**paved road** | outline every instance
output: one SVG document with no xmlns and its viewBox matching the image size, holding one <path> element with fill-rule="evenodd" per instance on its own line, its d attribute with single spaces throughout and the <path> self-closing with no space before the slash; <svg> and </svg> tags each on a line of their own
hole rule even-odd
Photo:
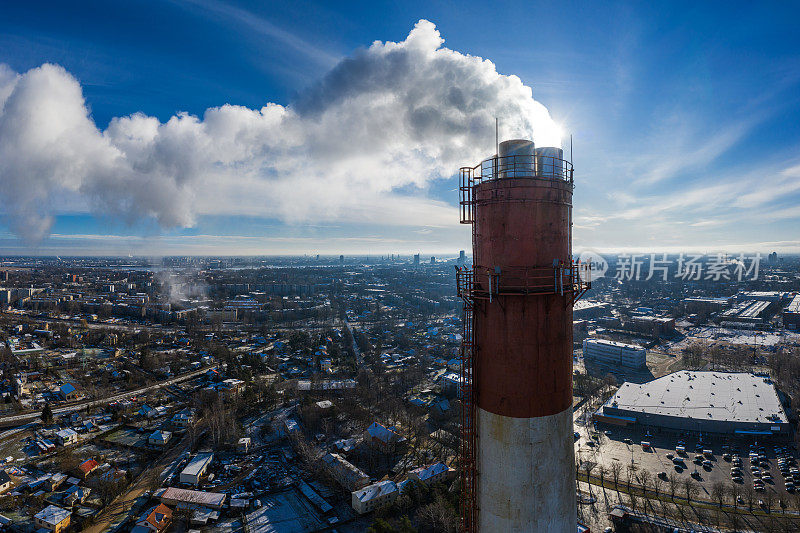
<svg viewBox="0 0 800 533">
<path fill-rule="evenodd" d="M 348 321 L 344 321 L 344 325 L 346 329 L 350 332 L 352 340 L 352 346 L 355 356 L 357 364 L 360 367 L 363 363 L 362 355 L 355 339 L 354 333 L 354 329 L 353 329 Z"/>
<path fill-rule="evenodd" d="M 164 333 L 173 333 L 177 330 L 174 327 L 148 324 L 129 323 L 123 321 L 110 323 L 87 321 L 86 326 L 90 329 L 105 329 L 123 331 L 131 333 L 135 333 L 142 330 L 149 330 Z M 7 316 L 14 317 L 24 316 L 32 320 L 44 323 L 58 323 L 65 324 L 69 326 L 80 327 L 84 326 L 82 320 L 67 319 L 58 317 L 39 317 L 40 311 L 30 312 L 23 311 L 18 313 L 2 313 Z"/>
<path fill-rule="evenodd" d="M 53 414 L 58 415 L 72 412 L 95 406 L 102 405 L 144 394 L 161 388 L 170 386 L 195 378 L 213 368 L 217 368 L 217 364 L 212 366 L 193 371 L 149 386 L 117 394 L 100 399 L 86 401 L 63 407 L 53 409 Z M 5 427 L 18 425 L 40 418 L 40 412 L 32 412 L 24 414 L 0 417 L 0 427 Z"/>
</svg>

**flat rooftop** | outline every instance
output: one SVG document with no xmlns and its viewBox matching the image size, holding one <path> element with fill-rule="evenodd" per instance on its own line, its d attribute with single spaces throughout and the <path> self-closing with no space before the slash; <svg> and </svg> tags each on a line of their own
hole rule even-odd
<svg viewBox="0 0 800 533">
<path fill-rule="evenodd" d="M 662 317 L 651 315 L 635 315 L 631 317 L 631 321 L 650 322 L 669 323 L 675 320 L 672 318 Z"/>
<path fill-rule="evenodd" d="M 774 301 L 786 298 L 788 295 L 788 293 L 781 291 L 744 291 L 740 292 L 738 296 L 745 299 L 759 299 L 772 300 Z"/>
<path fill-rule="evenodd" d="M 767 378 L 747 373 L 730 373 L 707 371 L 680 371 L 643 384 L 625 383 L 604 405 L 627 411 L 667 416 L 720 421 L 758 423 L 787 423 L 788 419 L 779 400 L 775 387 Z"/>
<path fill-rule="evenodd" d="M 753 319 L 757 318 L 764 312 L 771 302 L 767 301 L 759 300 L 753 303 L 738 315 L 742 318 L 746 318 Z"/>
<path fill-rule="evenodd" d="M 601 302 L 589 300 L 578 300 L 574 305 L 573 310 L 578 310 L 596 308 L 602 308 L 607 307 L 611 304 L 605 302 Z"/>
<path fill-rule="evenodd" d="M 622 342 L 605 339 L 595 338 L 588 338 L 584 340 L 589 344 L 595 344 L 609 346 L 617 348 L 627 349 L 632 350 L 640 350 L 644 349 L 643 347 L 638 345 L 632 344 L 622 343 Z"/>
<path fill-rule="evenodd" d="M 731 297 L 686 297 L 683 301 L 688 302 L 711 303 L 720 304 L 726 304 L 730 302 Z"/>
<path fill-rule="evenodd" d="M 787 307 L 786 306 L 785 312 L 791 313 L 795 313 L 800 314 L 800 294 L 797 294 L 793 299 Z"/>
</svg>

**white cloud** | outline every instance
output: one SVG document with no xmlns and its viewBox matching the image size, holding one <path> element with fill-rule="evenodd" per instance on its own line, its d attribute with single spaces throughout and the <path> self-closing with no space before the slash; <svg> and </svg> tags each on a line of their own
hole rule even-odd
<svg viewBox="0 0 800 533">
<path fill-rule="evenodd" d="M 78 80 L 58 65 L 46 64 L 19 75 L 6 68 L 0 69 L 0 189 L 12 230 L 34 242 L 47 235 L 61 198 L 77 194 L 99 213 L 129 221 L 152 217 L 164 228 L 191 226 L 201 214 L 251 214 L 274 217 L 290 222 L 356 220 L 397 225 L 436 226 L 457 221 L 454 209 L 441 202 L 397 192 L 401 188 L 425 187 L 431 180 L 453 175 L 460 165 L 476 163 L 494 149 L 494 117 L 500 117 L 503 137 L 532 137 L 540 145 L 559 145 L 559 129 L 517 76 L 500 75 L 490 61 L 444 48 L 442 38 L 432 23 L 421 19 L 403 42 L 376 42 L 338 63 L 321 81 L 288 106 L 271 103 L 259 109 L 228 105 L 209 109 L 200 117 L 180 113 L 164 123 L 140 113 L 113 119 L 104 131 L 98 129 L 90 116 Z"/>
</svg>

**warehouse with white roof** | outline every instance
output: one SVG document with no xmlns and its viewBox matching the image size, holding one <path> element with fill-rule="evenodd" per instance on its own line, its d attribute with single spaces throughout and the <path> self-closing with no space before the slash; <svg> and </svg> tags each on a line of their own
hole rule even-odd
<svg viewBox="0 0 800 533">
<path fill-rule="evenodd" d="M 595 421 L 624 426 L 636 424 L 677 430 L 710 433 L 725 433 L 743 436 L 752 435 L 787 435 L 790 431 L 790 425 L 774 385 L 769 378 L 749 373 L 731 373 L 708 371 L 681 371 L 641 384 L 625 382 L 619 389 L 594 415 Z"/>
</svg>

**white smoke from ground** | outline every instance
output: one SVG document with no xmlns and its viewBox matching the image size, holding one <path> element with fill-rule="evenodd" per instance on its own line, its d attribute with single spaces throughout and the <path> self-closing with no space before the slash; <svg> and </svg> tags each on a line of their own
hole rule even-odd
<svg viewBox="0 0 800 533">
<path fill-rule="evenodd" d="M 170 270 L 162 270 L 156 272 L 154 276 L 155 281 L 160 284 L 160 290 L 161 300 L 163 303 L 182 304 L 188 301 L 199 298 L 205 298 L 208 294 L 208 287 L 205 283 L 197 281 L 196 275 L 192 275 L 185 272 L 178 272 Z"/>
<path fill-rule="evenodd" d="M 403 42 L 376 42 L 343 61 L 291 105 L 268 104 L 259 110 L 230 105 L 207 109 L 201 118 L 181 112 L 163 123 L 141 113 L 113 119 L 105 130 L 99 130 L 92 119 L 77 80 L 59 65 L 45 64 L 19 75 L 0 64 L 0 196 L 10 226 L 19 236 L 34 242 L 47 235 L 64 196 L 76 196 L 98 213 L 129 222 L 152 217 L 163 228 L 192 226 L 200 214 L 252 215 L 274 217 L 289 221 L 353 221 L 416 225 L 449 223 L 451 212 L 445 204 L 407 193 L 415 187 L 425 187 L 431 180 L 452 175 L 460 167 L 488 156 L 494 144 L 494 118 L 501 119 L 501 137 L 533 137 L 538 145 L 560 145 L 560 133 L 545 107 L 532 98 L 532 92 L 518 77 L 498 74 L 492 62 L 442 47 L 443 41 L 433 24 L 421 19 Z M 415 210 L 383 209 L 389 202 Z"/>
</svg>

